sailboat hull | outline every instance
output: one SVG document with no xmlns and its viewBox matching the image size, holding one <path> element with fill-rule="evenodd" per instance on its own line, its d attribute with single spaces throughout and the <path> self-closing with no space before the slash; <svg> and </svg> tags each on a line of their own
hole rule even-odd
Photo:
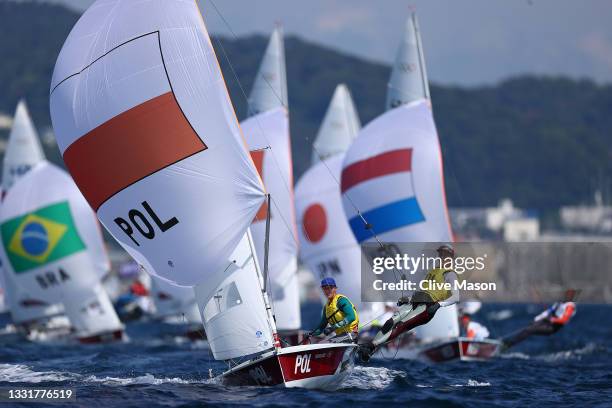
<svg viewBox="0 0 612 408">
<path fill-rule="evenodd" d="M 222 380 L 226 385 L 249 386 L 279 386 L 314 389 L 332 390 L 337 388 L 344 380 L 352 370 L 356 345 L 343 343 L 329 343 L 286 347 L 277 352 L 270 352 L 257 359 L 251 360 L 241 364 L 222 374 Z"/>
<path fill-rule="evenodd" d="M 486 339 L 480 340 L 475 340 L 462 337 L 458 337 L 426 349 L 422 351 L 419 356 L 431 362 L 437 363 L 457 360 L 466 361 L 485 361 L 499 354 L 501 346 L 501 342 L 497 340 Z"/>
<path fill-rule="evenodd" d="M 81 344 L 96 344 L 109 343 L 113 342 L 122 341 L 124 337 L 123 329 L 120 329 L 109 332 L 102 333 L 89 336 L 77 337 L 78 342 Z"/>
</svg>

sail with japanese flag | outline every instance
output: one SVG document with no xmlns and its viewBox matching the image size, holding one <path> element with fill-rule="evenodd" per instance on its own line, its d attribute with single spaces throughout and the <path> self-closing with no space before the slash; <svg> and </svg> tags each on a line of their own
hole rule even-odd
<svg viewBox="0 0 612 408">
<path fill-rule="evenodd" d="M 273 31 L 259 70 L 249 101 L 250 112 L 259 112 L 240 123 L 250 149 L 253 160 L 261 176 L 267 191 L 271 196 L 269 247 L 269 268 L 270 286 L 269 291 L 274 307 L 277 329 L 284 331 L 298 330 L 301 325 L 298 279 L 297 275 L 297 255 L 298 249 L 296 233 L 293 187 L 293 169 L 286 93 L 285 66 L 282 33 L 279 27 Z M 265 248 L 267 204 L 263 204 L 252 223 L 251 230 L 260 265 L 263 270 Z"/>
<path fill-rule="evenodd" d="M 97 221 L 91 209 L 68 174 L 56 166 L 46 161 L 39 164 L 13 185 L 0 207 L 0 232 L 2 243 L 0 254 L 6 272 L 29 299 L 39 299 L 49 304 L 61 302 L 78 338 L 82 339 L 105 333 L 121 332 L 122 326 L 101 283 L 100 277 L 96 271 L 95 258 L 90 250 L 102 239 L 96 228 Z"/>
<path fill-rule="evenodd" d="M 296 186 L 296 210 L 299 228 L 298 233 L 300 244 L 300 257 L 315 276 L 317 281 L 327 277 L 333 277 L 338 285 L 338 292 L 347 296 L 355 304 L 360 315 L 360 323 L 366 324 L 371 322 L 384 312 L 383 303 L 361 303 L 361 265 L 363 254 L 345 218 L 338 181 L 340 177 L 344 154 L 340 153 L 312 166 L 300 179 Z"/>
<path fill-rule="evenodd" d="M 386 112 L 365 126 L 345 156 L 341 178 L 341 189 L 344 209 L 352 231 L 358 242 L 416 242 L 452 242 L 453 238 L 446 203 L 441 149 L 431 107 L 420 40 L 415 14 L 408 20 L 406 32 L 393 67 L 389 86 Z M 459 332 L 456 305 L 440 309 L 429 323 L 416 328 L 417 337 L 425 340 L 447 337 L 458 336 Z"/>
<path fill-rule="evenodd" d="M 29 114 L 25 100 L 20 100 L 17 106 L 3 161 L 2 194 L 3 199 L 11 187 L 34 167 L 45 160 L 44 153 L 33 122 Z M 18 324 L 40 321 L 55 316 L 63 314 L 64 306 L 60 303 L 53 303 L 44 298 L 34 298 L 29 295 L 27 289 L 20 287 L 12 275 L 2 271 L 6 303 L 7 307 L 10 311 L 13 322 Z"/>
<path fill-rule="evenodd" d="M 344 84 L 339 84 L 336 88 L 326 112 L 314 143 L 311 161 L 313 165 L 320 161 L 345 151 L 352 142 L 361 128 L 361 123 L 355 106 L 348 87 Z"/>
</svg>

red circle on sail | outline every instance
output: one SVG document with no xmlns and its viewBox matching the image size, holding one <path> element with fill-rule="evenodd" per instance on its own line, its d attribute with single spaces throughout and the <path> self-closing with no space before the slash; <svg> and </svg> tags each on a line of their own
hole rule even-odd
<svg viewBox="0 0 612 408">
<path fill-rule="evenodd" d="M 303 230 L 306 237 L 310 242 L 315 243 L 321 240 L 326 232 L 327 226 L 327 219 L 325 210 L 322 205 L 316 203 L 309 206 L 304 213 L 302 224 L 303 224 Z"/>
</svg>

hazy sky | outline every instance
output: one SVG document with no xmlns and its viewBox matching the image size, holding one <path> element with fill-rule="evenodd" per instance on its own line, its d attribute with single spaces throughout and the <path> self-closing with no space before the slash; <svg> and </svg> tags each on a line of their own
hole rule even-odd
<svg viewBox="0 0 612 408">
<path fill-rule="evenodd" d="M 564 74 L 574 77 L 589 77 L 602 82 L 612 82 L 612 0 L 345 0 L 199 0 L 209 31 L 230 36 L 254 33 L 268 34 L 276 20 L 282 22 L 287 34 L 295 34 L 306 39 L 374 60 L 388 62 L 392 60 L 411 7 L 415 8 L 419 17 L 428 69 L 432 80 L 444 83 L 473 84 L 492 83 L 509 76 L 524 73 Z M 83 9 L 93 2 L 92 0 L 62 0 L 67 4 Z"/>
</svg>

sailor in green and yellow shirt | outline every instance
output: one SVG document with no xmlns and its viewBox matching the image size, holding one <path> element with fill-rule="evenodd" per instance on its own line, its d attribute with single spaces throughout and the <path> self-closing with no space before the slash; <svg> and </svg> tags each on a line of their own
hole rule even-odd
<svg viewBox="0 0 612 408">
<path fill-rule="evenodd" d="M 336 336 L 333 340 L 341 340 L 356 341 L 358 333 L 359 317 L 356 308 L 348 298 L 341 294 L 337 293 L 337 288 L 335 280 L 329 277 L 321 280 L 321 288 L 327 300 L 322 312 L 322 316 L 319 324 L 308 336 L 323 334 L 327 335 L 335 332 Z"/>
<path fill-rule="evenodd" d="M 377 347 L 416 327 L 427 323 L 432 319 L 439 308 L 453 305 L 459 301 L 459 291 L 456 286 L 457 276 L 453 269 L 435 268 L 428 272 L 424 278 L 425 284 L 425 289 L 416 291 L 410 299 L 402 297 L 398 302 L 399 309 L 386 322 L 370 344 L 362 345 L 359 354 L 363 361 L 367 361 L 371 355 L 375 352 Z M 455 256 L 453 248 L 448 245 L 442 245 L 437 250 L 438 255 L 442 260 L 442 266 L 446 264 L 448 259 Z M 450 289 L 441 288 L 445 282 L 449 284 Z"/>
</svg>

